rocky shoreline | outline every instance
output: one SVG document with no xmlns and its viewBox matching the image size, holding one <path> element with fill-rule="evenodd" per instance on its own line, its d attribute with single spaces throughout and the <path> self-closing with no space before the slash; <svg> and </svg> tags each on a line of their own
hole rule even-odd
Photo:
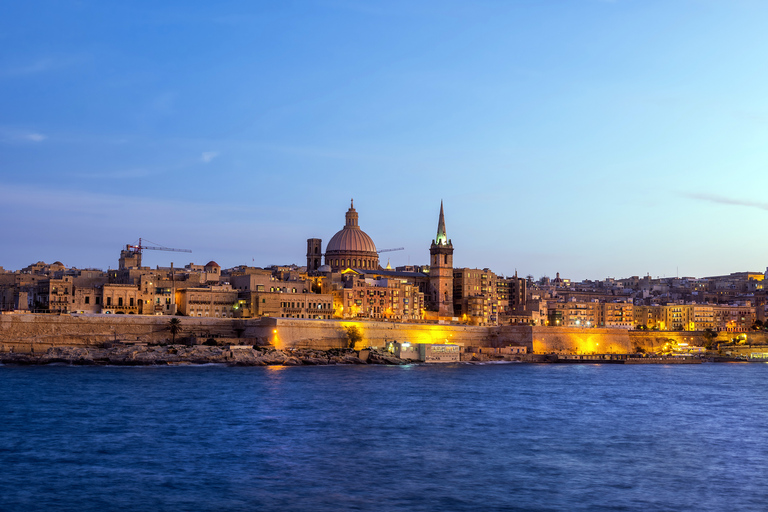
<svg viewBox="0 0 768 512">
<path fill-rule="evenodd" d="M 163 345 L 161 346 L 118 346 L 107 348 L 87 347 L 54 347 L 41 354 L 13 353 L 0 353 L 0 364 L 31 365 L 62 364 L 81 365 L 150 366 L 161 365 L 209 364 L 223 364 L 231 366 L 256 366 L 279 365 L 290 366 L 313 365 L 345 365 L 356 364 L 405 365 L 414 361 L 400 359 L 388 353 L 375 350 L 332 349 L 327 351 L 306 349 L 283 351 L 268 347 L 258 348 L 203 346 Z"/>
</svg>

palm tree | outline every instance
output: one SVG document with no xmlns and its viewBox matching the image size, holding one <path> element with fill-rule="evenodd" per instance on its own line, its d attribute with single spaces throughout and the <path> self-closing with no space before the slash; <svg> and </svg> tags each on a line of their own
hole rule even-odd
<svg viewBox="0 0 768 512">
<path fill-rule="evenodd" d="M 180 319 L 174 317 L 170 319 L 167 325 L 168 330 L 172 333 L 172 344 L 175 344 L 175 339 L 176 335 L 180 332 L 182 328 Z"/>
</svg>

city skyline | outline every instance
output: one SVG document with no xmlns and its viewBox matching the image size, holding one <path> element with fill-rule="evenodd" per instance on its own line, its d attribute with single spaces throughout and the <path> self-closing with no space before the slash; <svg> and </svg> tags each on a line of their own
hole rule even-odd
<svg viewBox="0 0 768 512">
<path fill-rule="evenodd" d="M 0 58 L 0 186 L 3 223 L 0 266 L 13 271 L 40 260 L 78 267 L 115 267 L 119 249 L 141 237 L 166 246 L 191 249 L 191 255 L 145 254 L 147 266 L 217 261 L 223 266 L 303 263 L 307 237 L 328 240 L 342 225 L 349 199 L 354 197 L 361 225 L 380 249 L 406 247 L 382 256 L 381 265 L 427 264 L 440 201 L 444 200 L 448 235 L 453 241 L 455 267 L 487 267 L 500 274 L 599 279 L 637 275 L 700 277 L 766 269 L 767 242 L 759 234 L 768 206 L 764 198 L 768 105 L 761 89 L 766 77 L 761 21 L 768 7 L 752 2 L 687 1 L 657 2 L 583 0 L 557 6 L 524 2 L 466 4 L 446 2 L 356 4 L 339 1 L 271 5 L 183 3 L 108 5 L 58 2 L 5 6 L 0 28 L 8 49 Z"/>
</svg>

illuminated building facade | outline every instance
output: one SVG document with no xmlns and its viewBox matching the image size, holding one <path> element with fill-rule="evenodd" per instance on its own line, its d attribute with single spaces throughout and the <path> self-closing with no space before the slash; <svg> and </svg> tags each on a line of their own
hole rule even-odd
<svg viewBox="0 0 768 512">
<path fill-rule="evenodd" d="M 342 286 L 333 290 L 335 316 L 351 319 L 360 318 L 383 319 L 395 321 L 413 321 L 422 319 L 422 312 L 425 306 L 424 295 L 419 289 L 419 285 L 415 283 L 407 276 L 400 276 L 396 274 L 410 274 L 391 271 L 387 273 L 390 277 L 373 277 L 361 272 L 350 269 L 343 274 Z"/>
<path fill-rule="evenodd" d="M 234 311 L 238 298 L 238 292 L 232 288 L 229 284 L 224 285 L 215 285 L 203 288 L 185 288 L 176 290 L 176 302 L 179 312 L 183 315 L 201 317 L 228 318 L 234 317 Z"/>
<path fill-rule="evenodd" d="M 453 270 L 453 293 L 454 313 L 462 321 L 475 325 L 497 325 L 499 320 L 498 279 L 495 273 L 486 268 L 482 269 L 461 268 Z M 505 288 L 501 288 L 504 294 Z"/>
</svg>

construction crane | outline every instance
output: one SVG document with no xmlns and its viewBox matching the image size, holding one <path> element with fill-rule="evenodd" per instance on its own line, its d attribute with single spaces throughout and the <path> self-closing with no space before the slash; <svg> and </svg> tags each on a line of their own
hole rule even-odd
<svg viewBox="0 0 768 512">
<path fill-rule="evenodd" d="M 142 250 L 154 250 L 167 251 L 180 252 L 191 253 L 191 250 L 185 249 L 170 248 L 162 246 L 150 246 L 142 245 L 142 240 L 140 237 L 137 245 L 127 245 L 126 248 L 130 251 L 135 254 L 142 254 Z"/>
<path fill-rule="evenodd" d="M 377 253 L 391 252 L 404 250 L 404 247 L 399 247 L 401 248 L 395 248 L 379 250 L 378 249 Z"/>
</svg>

